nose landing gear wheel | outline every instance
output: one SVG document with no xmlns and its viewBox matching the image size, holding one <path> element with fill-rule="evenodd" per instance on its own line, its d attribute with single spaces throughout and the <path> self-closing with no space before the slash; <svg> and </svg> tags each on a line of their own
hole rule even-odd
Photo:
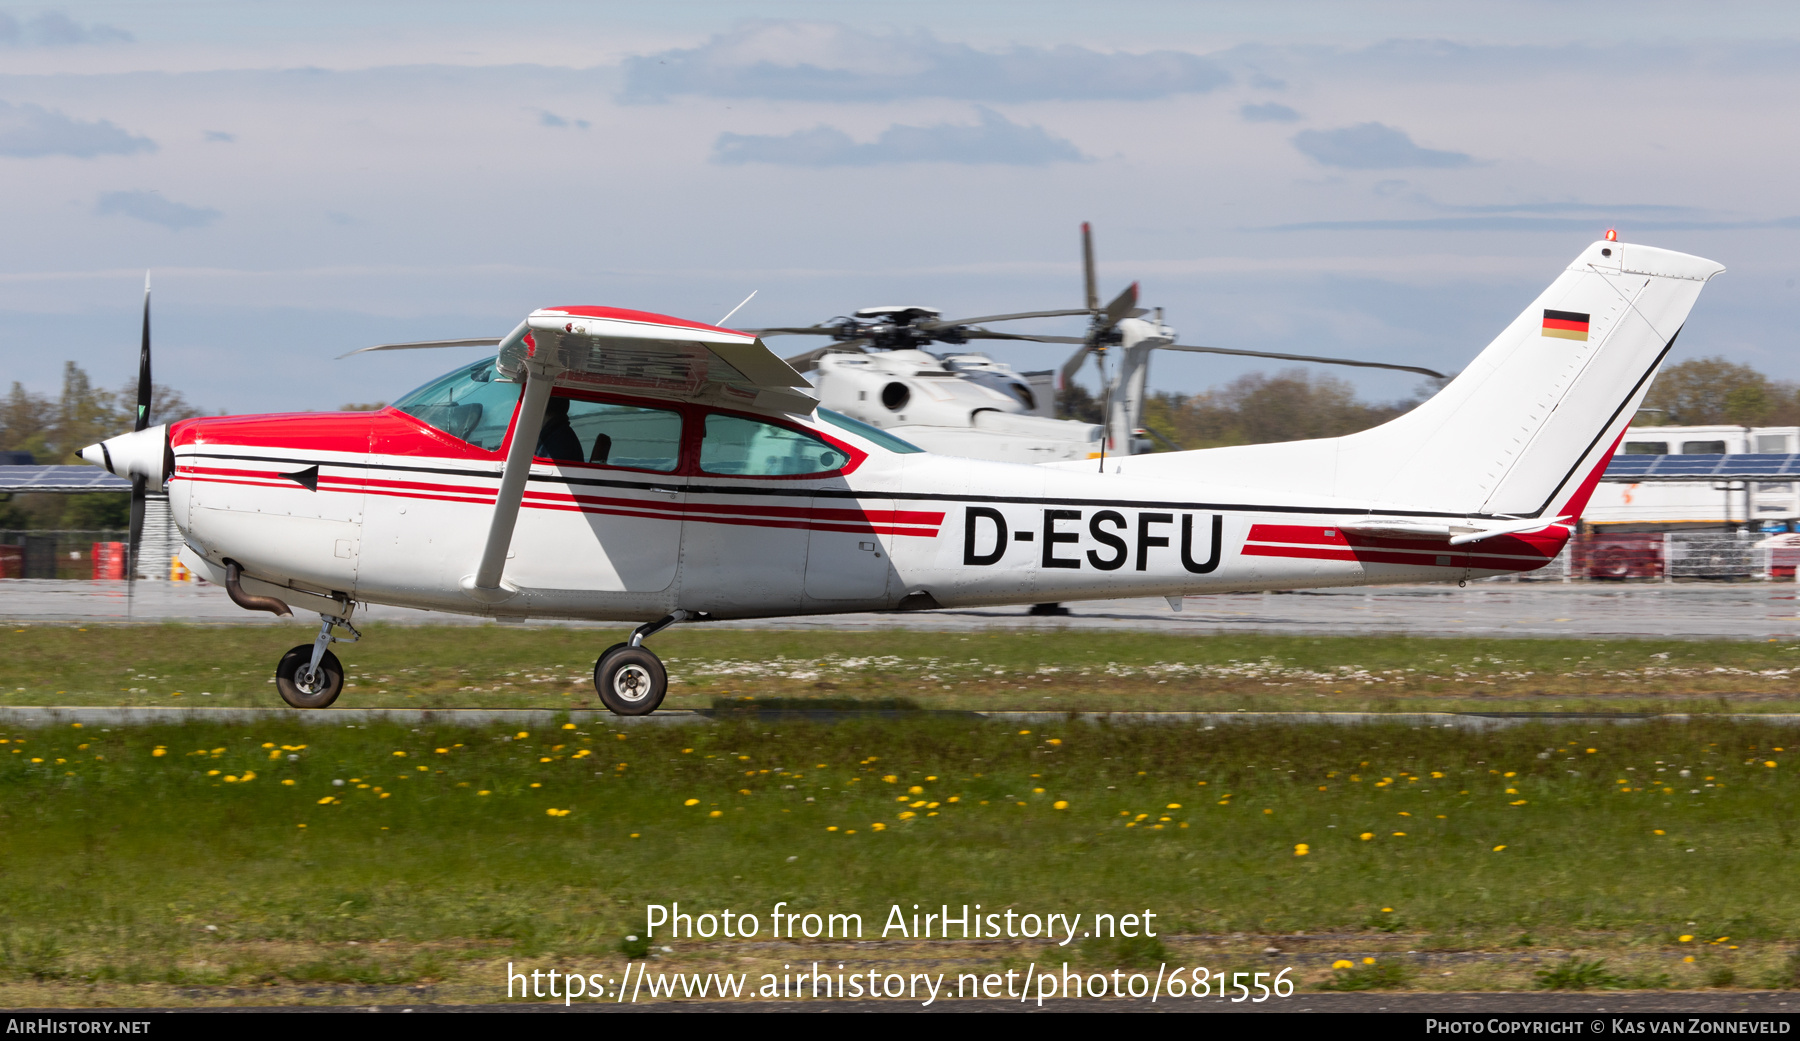
<svg viewBox="0 0 1800 1041">
<path fill-rule="evenodd" d="M 295 647 L 282 656 L 276 671 L 276 686 L 281 697 L 288 705 L 298 708 L 324 708 L 333 703 L 341 692 L 344 684 L 344 673 L 339 659 L 329 650 L 324 651 L 317 672 L 309 669 L 314 645 L 308 644 Z"/>
<path fill-rule="evenodd" d="M 659 706 L 666 692 L 667 680 L 665 668 L 656 655 L 644 648 L 622 645 L 608 650 L 595 664 L 595 687 L 602 703 L 615 714 L 630 716 L 649 714 Z"/>
</svg>

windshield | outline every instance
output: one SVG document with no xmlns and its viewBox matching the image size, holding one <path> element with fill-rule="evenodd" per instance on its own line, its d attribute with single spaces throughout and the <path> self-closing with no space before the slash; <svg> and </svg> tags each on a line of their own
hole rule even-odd
<svg viewBox="0 0 1800 1041">
<path fill-rule="evenodd" d="M 392 406 L 441 431 L 487 451 L 497 451 L 502 447 L 520 392 L 520 384 L 501 380 L 498 376 L 494 359 L 489 358 L 457 369 L 401 397 Z"/>
<path fill-rule="evenodd" d="M 816 414 L 824 421 L 853 433 L 890 451 L 898 453 L 921 453 L 925 450 L 869 424 L 840 413 L 821 407 L 816 410 Z"/>
</svg>

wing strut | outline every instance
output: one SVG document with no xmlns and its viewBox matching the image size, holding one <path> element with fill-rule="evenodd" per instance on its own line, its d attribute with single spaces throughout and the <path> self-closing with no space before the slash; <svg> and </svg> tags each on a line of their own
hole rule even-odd
<svg viewBox="0 0 1800 1041">
<path fill-rule="evenodd" d="M 463 580 L 462 587 L 469 596 L 484 603 L 499 603 L 517 594 L 517 588 L 503 584 L 503 573 L 546 410 L 558 371 L 551 365 L 534 361 L 524 366 L 525 388 L 508 451 L 484 549 L 476 572 Z"/>
</svg>

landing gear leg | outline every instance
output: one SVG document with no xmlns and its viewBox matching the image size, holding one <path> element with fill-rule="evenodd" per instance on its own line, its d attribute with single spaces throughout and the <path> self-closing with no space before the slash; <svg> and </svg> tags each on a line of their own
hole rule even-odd
<svg viewBox="0 0 1800 1041">
<path fill-rule="evenodd" d="M 1070 616 L 1070 610 L 1059 603 L 1041 603 L 1032 605 L 1028 612 L 1029 616 Z"/>
<path fill-rule="evenodd" d="M 340 660 L 327 648 L 331 642 L 342 642 L 331 633 L 334 626 L 341 626 L 353 634 L 348 642 L 357 642 L 361 634 L 350 624 L 347 611 L 344 617 L 322 615 L 319 633 L 312 645 L 300 645 L 289 650 L 279 662 L 276 673 L 276 685 L 281 696 L 288 705 L 298 708 L 324 708 L 333 703 L 341 692 L 344 684 L 344 673 Z"/>
<path fill-rule="evenodd" d="M 642 645 L 645 638 L 691 616 L 685 610 L 676 610 L 669 615 L 640 627 L 633 632 L 628 642 L 615 645 L 604 652 L 596 662 L 594 680 L 599 699 L 612 713 L 629 716 L 649 714 L 658 707 L 666 694 L 667 680 L 665 668 L 657 656 Z"/>
</svg>

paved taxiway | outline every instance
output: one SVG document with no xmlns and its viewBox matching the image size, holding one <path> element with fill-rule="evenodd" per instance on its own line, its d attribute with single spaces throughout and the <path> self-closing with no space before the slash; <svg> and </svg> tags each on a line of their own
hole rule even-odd
<svg viewBox="0 0 1800 1041">
<path fill-rule="evenodd" d="M 1159 598 L 1094 601 L 1070 604 L 1070 616 L 1033 617 L 1016 607 L 887 614 L 867 613 L 708 623 L 733 628 L 820 629 L 847 631 L 883 629 L 964 630 L 1000 627 L 1152 630 L 1179 633 L 1229 632 L 1457 635 L 1777 638 L 1800 635 L 1800 588 L 1791 583 L 1598 584 L 1492 582 L 1460 588 L 1447 584 L 1197 596 L 1187 598 L 1178 614 Z M 219 587 L 167 582 L 140 582 L 129 602 L 123 582 L 0 580 L 0 620 L 19 622 L 262 624 L 317 624 L 306 614 L 287 620 L 236 608 Z M 359 609 L 357 619 L 402 624 L 489 624 L 487 619 L 376 606 Z M 615 628 L 619 623 L 549 623 Z"/>
</svg>

